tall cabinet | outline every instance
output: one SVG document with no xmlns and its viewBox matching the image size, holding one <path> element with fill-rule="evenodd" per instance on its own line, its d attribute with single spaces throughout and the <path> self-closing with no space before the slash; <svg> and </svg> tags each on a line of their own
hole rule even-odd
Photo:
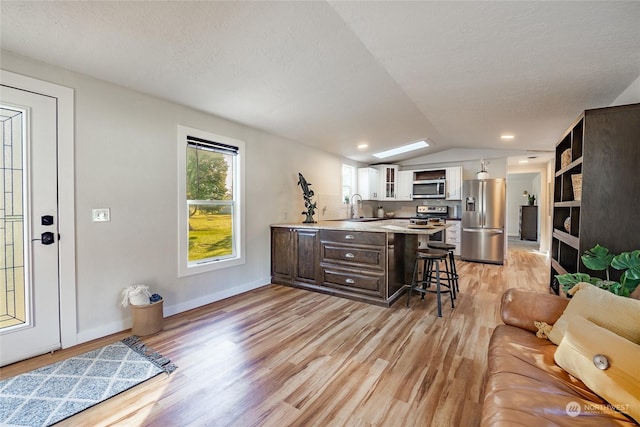
<svg viewBox="0 0 640 427">
<path fill-rule="evenodd" d="M 559 288 L 554 276 L 558 274 L 581 272 L 602 276 L 602 272 L 589 271 L 582 263 L 580 257 L 584 251 L 600 244 L 615 253 L 640 249 L 640 213 L 638 197 L 640 197 L 640 103 L 624 106 L 585 110 L 560 139 L 555 148 L 555 177 L 554 181 L 550 285 L 554 292 L 559 293 Z"/>
<path fill-rule="evenodd" d="M 538 206 L 527 205 L 520 207 L 520 220 L 519 224 L 520 234 L 520 240 L 526 240 L 537 241 L 538 237 L 537 238 L 538 229 L 537 231 L 538 219 Z"/>
</svg>

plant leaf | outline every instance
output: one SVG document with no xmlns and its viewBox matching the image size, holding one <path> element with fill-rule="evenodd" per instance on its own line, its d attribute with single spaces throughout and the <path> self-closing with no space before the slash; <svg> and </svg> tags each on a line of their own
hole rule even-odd
<svg viewBox="0 0 640 427">
<path fill-rule="evenodd" d="M 595 247 L 585 251 L 581 258 L 582 261 L 586 267 L 592 270 L 597 271 L 607 270 L 611 264 L 614 257 L 614 254 L 609 253 L 609 250 L 606 248 L 597 244 Z"/>
<path fill-rule="evenodd" d="M 640 283 L 640 279 L 627 279 L 623 281 L 621 281 L 621 282 L 629 294 L 633 292 L 638 286 Z"/>
<path fill-rule="evenodd" d="M 569 274 L 557 275 L 555 276 L 559 284 L 564 286 L 567 285 L 571 285 L 571 287 L 576 284 L 580 282 L 587 282 L 591 283 L 591 279 L 590 275 L 583 273 L 567 273 Z"/>
<path fill-rule="evenodd" d="M 624 252 L 614 257 L 611 263 L 612 267 L 618 270 L 626 269 L 622 276 L 628 279 L 640 279 L 640 250 L 635 250 L 632 252 Z"/>
<path fill-rule="evenodd" d="M 558 275 L 554 276 L 562 287 L 563 291 L 566 293 L 578 283 L 582 282 L 586 282 L 594 284 L 596 280 L 602 280 L 598 278 L 591 278 L 589 274 L 583 273 L 567 273 L 569 274 Z"/>
<path fill-rule="evenodd" d="M 621 296 L 625 296 L 625 297 L 629 295 L 629 293 L 625 287 L 621 284 L 617 282 L 611 282 L 607 290 L 617 295 Z"/>
</svg>

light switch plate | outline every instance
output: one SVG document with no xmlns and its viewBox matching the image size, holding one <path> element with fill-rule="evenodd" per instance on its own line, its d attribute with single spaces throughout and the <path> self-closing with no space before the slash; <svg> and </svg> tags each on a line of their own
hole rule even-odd
<svg viewBox="0 0 640 427">
<path fill-rule="evenodd" d="M 92 214 L 93 222 L 105 222 L 110 221 L 110 209 L 108 208 L 101 208 L 97 209 L 92 209 Z"/>
</svg>

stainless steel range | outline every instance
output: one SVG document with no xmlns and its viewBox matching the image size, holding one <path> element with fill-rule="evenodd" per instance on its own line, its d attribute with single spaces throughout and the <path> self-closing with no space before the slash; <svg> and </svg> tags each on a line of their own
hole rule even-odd
<svg viewBox="0 0 640 427">
<path fill-rule="evenodd" d="M 410 219 L 412 224 L 419 224 L 426 221 L 432 222 L 445 223 L 445 220 L 448 216 L 448 206 L 440 206 L 418 205 L 416 208 L 416 215 Z"/>
<path fill-rule="evenodd" d="M 410 224 L 414 224 L 418 225 L 425 224 L 445 224 L 448 216 L 448 206 L 434 205 L 435 206 L 423 205 L 418 205 L 416 208 L 416 216 L 410 218 Z M 431 235 L 429 235 L 429 242 L 436 242 L 445 243 L 445 232 L 442 231 Z M 421 243 L 420 246 L 424 246 Z"/>
</svg>

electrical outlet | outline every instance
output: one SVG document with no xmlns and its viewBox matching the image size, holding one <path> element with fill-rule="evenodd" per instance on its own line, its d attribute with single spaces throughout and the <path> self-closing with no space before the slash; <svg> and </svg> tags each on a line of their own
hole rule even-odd
<svg viewBox="0 0 640 427">
<path fill-rule="evenodd" d="M 93 222 L 106 222 L 110 221 L 110 209 L 108 208 L 100 208 L 98 209 L 94 209 L 92 210 L 92 214 Z"/>
</svg>

